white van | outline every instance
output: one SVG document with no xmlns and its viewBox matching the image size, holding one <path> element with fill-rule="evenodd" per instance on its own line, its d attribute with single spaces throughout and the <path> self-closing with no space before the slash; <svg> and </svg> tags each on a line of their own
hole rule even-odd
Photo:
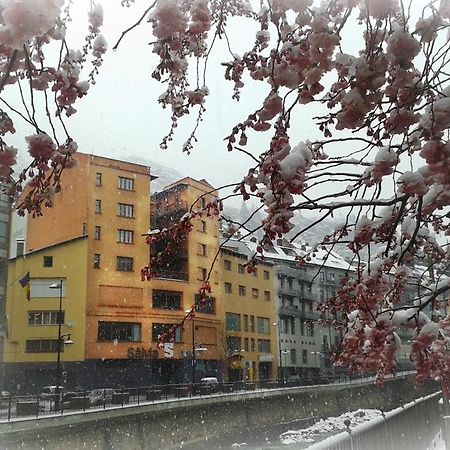
<svg viewBox="0 0 450 450">
<path fill-rule="evenodd" d="M 45 386 L 42 390 L 41 395 L 40 393 L 40 398 L 45 400 L 54 400 L 56 396 L 57 390 L 57 386 L 55 385 L 51 385 L 53 386 Z M 59 394 L 62 395 L 64 388 L 63 386 L 59 386 Z"/>
<path fill-rule="evenodd" d="M 210 391 L 216 391 L 218 388 L 218 381 L 217 377 L 205 377 L 200 380 L 201 386 L 208 387 L 212 390 Z"/>
</svg>

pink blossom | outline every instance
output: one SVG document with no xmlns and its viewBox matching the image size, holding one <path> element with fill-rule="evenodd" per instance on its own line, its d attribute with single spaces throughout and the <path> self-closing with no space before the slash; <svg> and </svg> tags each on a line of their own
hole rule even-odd
<svg viewBox="0 0 450 450">
<path fill-rule="evenodd" d="M 388 55 L 392 58 L 394 64 L 410 64 L 413 59 L 419 54 L 421 47 L 419 42 L 413 37 L 410 34 L 406 33 L 401 29 L 398 29 L 392 33 L 387 40 L 387 51 Z"/>
<path fill-rule="evenodd" d="M 37 134 L 31 135 L 25 138 L 27 142 L 28 146 L 28 151 L 30 155 L 34 158 L 40 158 L 44 160 L 49 160 L 56 149 L 55 145 L 52 140 L 48 135 L 42 134 Z"/>
<path fill-rule="evenodd" d="M 103 24 L 103 9 L 101 5 L 99 4 L 95 4 L 95 6 L 88 12 L 88 16 L 90 25 L 90 31 L 94 33 L 98 33 L 100 28 Z"/>
<path fill-rule="evenodd" d="M 402 134 L 408 131 L 410 127 L 418 122 L 420 118 L 420 114 L 415 114 L 412 110 L 401 109 L 392 111 L 389 116 L 385 122 L 385 127 L 390 133 L 395 134 Z"/>
<path fill-rule="evenodd" d="M 209 30 L 211 26 L 211 14 L 206 1 L 204 0 L 195 0 L 191 8 L 191 22 L 189 26 L 189 31 L 195 35 L 199 35 Z"/>
<path fill-rule="evenodd" d="M 93 48 L 92 52 L 95 57 L 99 58 L 106 52 L 107 48 L 107 43 L 103 35 L 99 34 L 95 39 L 93 44 Z"/>
<path fill-rule="evenodd" d="M 372 0 L 368 1 L 364 0 L 360 0 L 360 6 L 364 12 L 376 19 L 384 19 L 393 14 L 399 9 L 397 0 Z"/>
<path fill-rule="evenodd" d="M 187 19 L 179 7 L 175 0 L 158 0 L 156 10 L 153 15 L 154 25 L 153 34 L 159 39 L 167 39 L 177 33 L 185 33 L 187 26 Z"/>
<path fill-rule="evenodd" d="M 407 171 L 399 178 L 398 182 L 400 185 L 399 192 L 406 194 L 422 196 L 428 191 L 428 188 L 423 177 L 420 173 L 416 172 L 411 172 Z"/>
<path fill-rule="evenodd" d="M 276 92 L 272 92 L 264 101 L 263 107 L 258 113 L 259 118 L 262 122 L 273 119 L 274 117 L 282 111 L 282 99 Z"/>
<path fill-rule="evenodd" d="M 3 0 L 2 3 L 3 8 L 2 13 L 2 17 L 4 25 L 0 28 L 3 43 L 15 48 L 21 48 L 25 42 L 29 41 L 36 36 L 42 36 L 54 27 L 60 15 L 61 8 L 63 4 L 64 0 Z"/>
<path fill-rule="evenodd" d="M 5 146 L 0 152 L 0 176 L 8 176 L 12 167 L 16 164 L 16 160 L 17 150 L 16 148 L 12 147 Z"/>
</svg>

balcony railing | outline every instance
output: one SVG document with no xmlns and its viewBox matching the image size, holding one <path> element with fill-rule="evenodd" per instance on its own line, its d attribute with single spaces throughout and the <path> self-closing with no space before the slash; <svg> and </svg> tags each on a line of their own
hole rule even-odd
<svg viewBox="0 0 450 450">
<path fill-rule="evenodd" d="M 188 281 L 189 277 L 188 273 L 170 270 L 158 270 L 158 271 L 155 276 L 156 279 L 166 279 L 173 280 Z"/>
<path fill-rule="evenodd" d="M 279 315 L 282 316 L 290 316 L 299 317 L 303 319 L 310 320 L 318 320 L 319 316 L 320 315 L 316 312 L 312 311 L 308 311 L 297 308 L 293 306 L 280 306 L 279 311 Z"/>
</svg>

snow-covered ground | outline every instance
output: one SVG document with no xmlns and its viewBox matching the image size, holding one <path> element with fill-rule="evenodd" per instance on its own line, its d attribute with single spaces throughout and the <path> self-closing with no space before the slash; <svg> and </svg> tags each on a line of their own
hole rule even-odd
<svg viewBox="0 0 450 450">
<path fill-rule="evenodd" d="M 337 417 L 328 417 L 330 418 L 320 420 L 310 427 L 305 429 L 288 431 L 280 435 L 281 444 L 288 445 L 299 443 L 314 443 L 331 434 L 343 431 L 347 429 L 347 425 L 352 429 L 362 423 L 373 419 L 381 415 L 381 411 L 374 409 L 358 409 L 360 410 L 345 413 Z"/>
</svg>

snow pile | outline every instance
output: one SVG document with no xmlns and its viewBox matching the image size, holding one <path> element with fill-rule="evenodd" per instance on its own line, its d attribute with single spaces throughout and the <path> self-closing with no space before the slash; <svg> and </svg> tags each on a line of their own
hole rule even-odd
<svg viewBox="0 0 450 450">
<path fill-rule="evenodd" d="M 427 450 L 446 450 L 446 447 L 444 439 L 443 441 L 442 431 L 439 431 L 434 438 L 431 443 Z"/>
<path fill-rule="evenodd" d="M 381 415 L 381 411 L 374 409 L 358 409 L 360 410 L 345 413 L 337 417 L 331 417 L 320 420 L 310 427 L 305 429 L 294 431 L 288 431 L 280 435 L 281 444 L 288 445 L 299 443 L 313 443 L 317 441 L 315 438 L 319 436 L 323 439 L 325 434 L 344 431 L 347 427 L 346 423 L 349 421 L 351 430 L 362 423 L 369 421 Z"/>
</svg>

